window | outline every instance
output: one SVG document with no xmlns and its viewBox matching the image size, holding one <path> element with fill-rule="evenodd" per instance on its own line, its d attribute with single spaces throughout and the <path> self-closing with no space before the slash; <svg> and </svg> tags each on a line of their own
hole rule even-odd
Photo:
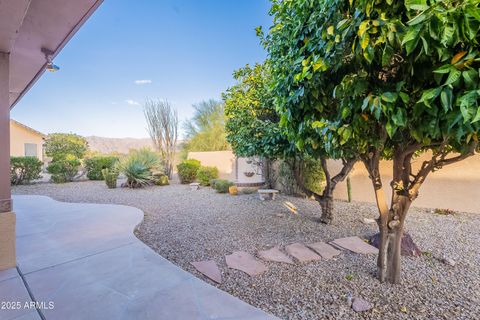
<svg viewBox="0 0 480 320">
<path fill-rule="evenodd" d="M 27 143 L 24 144 L 25 152 L 25 156 L 31 156 L 38 157 L 37 148 L 37 144 Z"/>
</svg>

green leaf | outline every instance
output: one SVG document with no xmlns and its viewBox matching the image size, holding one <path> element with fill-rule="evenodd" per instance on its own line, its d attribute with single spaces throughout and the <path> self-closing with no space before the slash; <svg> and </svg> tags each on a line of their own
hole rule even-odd
<svg viewBox="0 0 480 320">
<path fill-rule="evenodd" d="M 450 64 L 447 64 L 440 67 L 441 68 L 436 69 L 433 71 L 434 73 L 443 74 L 449 73 L 452 67 Z"/>
<path fill-rule="evenodd" d="M 400 92 L 399 95 L 402 100 L 404 104 L 408 104 L 408 101 L 409 103 L 410 98 L 406 93 L 402 92 Z"/>
<path fill-rule="evenodd" d="M 402 40 L 402 46 L 409 42 L 410 41 L 414 40 L 418 35 L 418 28 L 416 27 L 411 27 L 413 28 L 409 28 L 407 33 L 405 35 Z"/>
<path fill-rule="evenodd" d="M 333 36 L 334 34 L 334 28 L 333 26 L 329 26 L 327 29 L 327 34 Z"/>
<path fill-rule="evenodd" d="M 397 98 L 397 94 L 390 92 L 384 92 L 381 97 L 383 101 L 391 103 L 395 102 Z"/>
<path fill-rule="evenodd" d="M 453 42 L 453 37 L 455 33 L 455 29 L 454 26 L 450 25 L 444 25 L 443 27 L 443 31 L 441 39 L 441 43 L 444 45 L 446 45 Z"/>
<path fill-rule="evenodd" d="M 367 33 L 363 35 L 360 40 L 360 44 L 362 49 L 365 50 L 365 48 L 369 45 L 370 39 L 370 37 L 368 33 Z"/>
<path fill-rule="evenodd" d="M 371 46 L 367 46 L 367 47 L 363 54 L 364 58 L 370 63 L 373 61 L 374 55 L 374 50 Z"/>
<path fill-rule="evenodd" d="M 416 25 L 424 21 L 427 17 L 425 13 L 422 13 L 418 15 L 414 17 L 414 18 L 407 22 L 407 24 L 411 26 Z"/>
<path fill-rule="evenodd" d="M 476 87 L 477 80 L 478 78 L 478 74 L 476 70 L 471 69 L 463 72 L 462 71 L 462 75 L 466 85 L 470 88 Z"/>
<path fill-rule="evenodd" d="M 348 141 L 351 136 L 352 132 L 352 130 L 350 127 L 346 126 L 339 128 L 337 132 L 339 133 L 340 137 L 340 144 L 343 145 Z"/>
<path fill-rule="evenodd" d="M 358 32 L 357 34 L 361 37 L 363 36 L 368 29 L 369 25 L 369 20 L 364 20 L 366 21 L 362 21 L 359 26 Z"/>
<path fill-rule="evenodd" d="M 444 85 L 448 85 L 452 84 L 458 80 L 461 77 L 462 73 L 461 71 L 455 68 L 451 68 L 450 71 L 449 75 L 446 82 L 445 81 Z"/>
<path fill-rule="evenodd" d="M 401 108 L 397 108 L 396 112 L 392 115 L 392 119 L 395 125 L 400 127 L 405 126 L 406 122 L 406 112 Z"/>
<path fill-rule="evenodd" d="M 448 112 L 452 107 L 452 91 L 451 89 L 447 87 L 441 93 L 441 102 L 445 112 Z"/>
<path fill-rule="evenodd" d="M 410 10 L 419 10 L 419 11 L 428 9 L 429 7 L 426 0 L 405 0 L 405 7 Z"/>
<path fill-rule="evenodd" d="M 480 121 L 480 107 L 477 108 L 476 116 L 474 118 L 471 122 L 472 123 L 476 123 L 474 122 Z"/>
<path fill-rule="evenodd" d="M 386 130 L 389 137 L 392 138 L 394 135 L 397 129 L 397 127 L 393 125 L 389 120 L 386 125 Z"/>
<path fill-rule="evenodd" d="M 423 91 L 421 98 L 418 102 L 419 103 L 424 103 L 427 107 L 431 107 L 430 104 L 430 102 L 434 100 L 440 93 L 441 92 L 441 88 L 433 88 L 431 89 L 430 89 Z"/>
</svg>

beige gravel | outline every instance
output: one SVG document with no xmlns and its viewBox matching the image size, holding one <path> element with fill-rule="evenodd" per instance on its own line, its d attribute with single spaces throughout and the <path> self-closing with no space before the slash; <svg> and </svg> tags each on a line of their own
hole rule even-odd
<svg viewBox="0 0 480 320">
<path fill-rule="evenodd" d="M 309 243 L 356 235 L 366 238 L 376 232 L 376 225 L 364 225 L 358 220 L 363 217 L 372 218 L 376 217 L 376 209 L 372 204 L 336 202 L 336 223 L 329 227 L 314 222 L 320 207 L 313 201 L 280 195 L 276 201 L 259 201 L 256 195 L 231 196 L 226 194 L 217 194 L 210 187 L 191 192 L 189 186 L 175 185 L 134 190 L 120 188 L 112 190 L 106 188 L 103 182 L 88 181 L 61 185 L 45 184 L 14 187 L 14 194 L 35 194 L 46 195 L 61 201 L 123 204 L 137 207 L 145 211 L 145 219 L 135 232 L 138 237 L 160 254 L 186 270 L 253 305 L 284 319 L 477 319 L 480 312 L 480 215 L 460 213 L 452 216 L 439 216 L 426 209 L 412 209 L 406 223 L 409 232 L 425 255 L 419 258 L 403 258 L 403 282 L 399 285 L 381 284 L 374 277 L 376 266 L 375 256 L 366 256 L 347 252 L 328 261 L 324 260 L 294 265 L 266 262 L 269 270 L 260 276 L 250 277 L 240 271 L 227 268 L 224 256 L 236 251 L 256 252 L 277 245 L 284 246 L 295 242 Z M 189 262 L 214 259 L 223 273 L 223 283 L 218 285 L 199 274 Z M 347 296 L 351 294 L 363 298 L 374 305 L 374 309 L 364 313 L 356 313 L 347 305 Z M 281 204 L 288 200 L 298 207 L 300 215 L 293 215 Z M 458 263 L 453 268 L 440 261 L 445 255 Z"/>
</svg>

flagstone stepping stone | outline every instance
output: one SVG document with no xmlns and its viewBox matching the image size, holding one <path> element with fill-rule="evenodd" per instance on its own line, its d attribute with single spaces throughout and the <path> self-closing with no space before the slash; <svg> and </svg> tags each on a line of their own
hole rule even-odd
<svg viewBox="0 0 480 320">
<path fill-rule="evenodd" d="M 292 243 L 294 244 L 287 245 L 285 248 L 286 252 L 302 263 L 313 261 L 321 260 L 321 257 L 311 250 L 307 248 L 307 247 L 300 243 Z"/>
<path fill-rule="evenodd" d="M 201 273 L 215 282 L 220 284 L 222 281 L 221 273 L 215 261 L 211 260 L 206 260 L 208 261 L 203 261 L 191 262 L 192 265 Z"/>
<path fill-rule="evenodd" d="M 238 251 L 231 254 L 225 257 L 227 265 L 230 268 L 236 269 L 244 272 L 251 276 L 259 275 L 267 270 L 267 267 L 261 262 L 257 260 L 254 256 L 247 252 L 242 251 Z"/>
<path fill-rule="evenodd" d="M 378 254 L 378 249 L 375 247 L 363 241 L 363 240 L 356 236 L 351 236 L 353 237 L 348 237 L 344 238 L 336 239 L 331 242 L 330 243 L 338 247 L 351 251 L 355 253 L 366 254 Z"/>
<path fill-rule="evenodd" d="M 330 260 L 332 258 L 341 254 L 341 251 L 336 249 L 330 245 L 323 242 L 315 242 L 317 243 L 307 244 L 308 247 L 312 249 L 322 257 L 322 258 L 326 260 Z"/>
<path fill-rule="evenodd" d="M 280 250 L 278 246 L 276 246 L 268 250 L 258 251 L 258 256 L 262 259 L 266 261 L 277 262 L 290 264 L 294 264 L 293 260 L 286 255 L 282 252 Z"/>
</svg>

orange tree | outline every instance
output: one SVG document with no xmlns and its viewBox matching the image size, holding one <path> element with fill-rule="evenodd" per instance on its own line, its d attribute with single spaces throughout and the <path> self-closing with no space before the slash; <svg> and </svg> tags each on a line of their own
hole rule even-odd
<svg viewBox="0 0 480 320">
<path fill-rule="evenodd" d="M 296 148 L 295 144 L 289 141 L 285 132 L 279 125 L 280 118 L 274 104 L 274 99 L 271 89 L 271 78 L 269 62 L 268 60 L 262 64 L 257 64 L 253 67 L 247 66 L 234 72 L 234 77 L 238 82 L 223 94 L 225 105 L 227 139 L 236 155 L 245 157 L 260 156 L 269 159 L 282 159 L 289 164 L 293 172 L 297 184 L 305 194 L 314 198 L 320 205 L 322 210 L 319 221 L 328 224 L 333 223 L 333 192 L 337 183 L 345 179 L 359 157 L 342 158 L 344 165 L 339 173 L 331 175 L 328 168 L 324 150 L 321 145 L 307 152 Z M 318 159 L 325 176 L 326 186 L 321 190 L 312 187 L 305 175 L 313 168 L 312 163 L 309 158 L 313 155 Z M 315 181 L 317 185 L 321 182 Z"/>
<path fill-rule="evenodd" d="M 400 249 L 405 220 L 409 207 L 419 194 L 419 190 L 429 173 L 473 155 L 478 148 L 478 132 L 480 128 L 479 87 L 480 48 L 478 43 L 480 20 L 479 0 L 401 0 L 272 0 L 273 25 L 263 40 L 269 54 L 276 106 L 281 116 L 280 123 L 288 133 L 288 139 L 296 144 L 297 148 L 312 153 L 320 144 L 331 157 L 358 155 L 365 165 L 373 185 L 379 212 L 380 243 L 378 261 L 378 276 L 380 280 L 395 283 L 400 281 Z M 387 199 L 379 172 L 380 159 L 393 160 L 392 195 Z M 412 169 L 412 158 L 425 151 L 430 156 L 419 168 Z"/>
</svg>

